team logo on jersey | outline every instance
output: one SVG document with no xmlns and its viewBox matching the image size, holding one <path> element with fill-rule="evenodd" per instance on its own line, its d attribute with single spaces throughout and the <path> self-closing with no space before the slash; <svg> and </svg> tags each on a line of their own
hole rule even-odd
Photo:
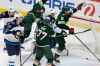
<svg viewBox="0 0 100 66">
<path fill-rule="evenodd" d="M 40 28 L 43 32 L 44 31 L 46 30 L 46 26 L 44 26 Z"/>
</svg>

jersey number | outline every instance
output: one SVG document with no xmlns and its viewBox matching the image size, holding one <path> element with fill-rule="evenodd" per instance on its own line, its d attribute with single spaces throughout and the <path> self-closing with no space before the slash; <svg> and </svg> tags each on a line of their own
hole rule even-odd
<svg viewBox="0 0 100 66">
<path fill-rule="evenodd" d="M 40 31 L 37 33 L 37 37 L 41 38 L 39 39 L 42 40 L 47 36 L 47 33 L 42 31 Z"/>
</svg>

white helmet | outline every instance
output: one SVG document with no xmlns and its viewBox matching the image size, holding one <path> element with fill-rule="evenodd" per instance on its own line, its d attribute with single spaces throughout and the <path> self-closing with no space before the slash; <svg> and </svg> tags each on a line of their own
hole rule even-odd
<svg viewBox="0 0 100 66">
<path fill-rule="evenodd" d="M 17 11 L 13 8 L 11 8 L 10 7 L 9 12 L 15 12 Z"/>
</svg>

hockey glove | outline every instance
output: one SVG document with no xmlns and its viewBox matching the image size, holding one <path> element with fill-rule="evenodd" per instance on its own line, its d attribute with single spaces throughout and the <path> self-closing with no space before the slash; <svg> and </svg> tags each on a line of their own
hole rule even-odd
<svg viewBox="0 0 100 66">
<path fill-rule="evenodd" d="M 17 31 L 13 31 L 13 36 L 14 34 L 15 38 L 19 38 L 19 37 L 21 33 L 21 31 L 19 30 L 15 30 Z"/>
<path fill-rule="evenodd" d="M 17 40 L 18 39 L 22 44 L 24 41 L 24 36 L 21 32 L 20 30 L 16 30 L 18 31 L 13 31 L 13 34 Z"/>
<path fill-rule="evenodd" d="M 19 37 L 19 39 L 20 43 L 24 43 L 24 41 L 25 37 L 23 35 Z"/>
<path fill-rule="evenodd" d="M 62 33 L 64 37 L 66 36 L 67 38 L 67 32 L 66 32 L 63 30 L 62 29 Z"/>
<path fill-rule="evenodd" d="M 69 34 L 74 34 L 74 28 L 69 28 Z"/>
</svg>

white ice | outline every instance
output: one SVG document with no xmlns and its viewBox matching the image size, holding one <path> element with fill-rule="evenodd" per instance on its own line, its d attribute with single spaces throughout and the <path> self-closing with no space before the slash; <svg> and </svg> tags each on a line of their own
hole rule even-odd
<svg viewBox="0 0 100 66">
<path fill-rule="evenodd" d="M 78 57 L 74 56 L 63 56 L 59 59 L 61 59 L 61 63 L 60 64 L 56 64 L 56 66 L 100 66 L 100 63 L 96 60 L 89 60 Z M 0 66 L 7 66 L 8 57 L 6 53 L 2 54 L 0 54 Z M 31 56 L 29 60 L 28 58 L 28 61 L 22 66 L 32 66 L 32 60 L 33 60 Z M 41 61 L 41 65 L 42 64 L 41 66 L 47 66 L 44 64 L 46 64 L 46 60 L 44 57 Z M 22 62 L 26 57 L 27 56 L 28 56 L 28 54 L 26 55 L 22 55 Z M 20 65 L 19 64 L 19 66 L 20 66 Z"/>
</svg>

